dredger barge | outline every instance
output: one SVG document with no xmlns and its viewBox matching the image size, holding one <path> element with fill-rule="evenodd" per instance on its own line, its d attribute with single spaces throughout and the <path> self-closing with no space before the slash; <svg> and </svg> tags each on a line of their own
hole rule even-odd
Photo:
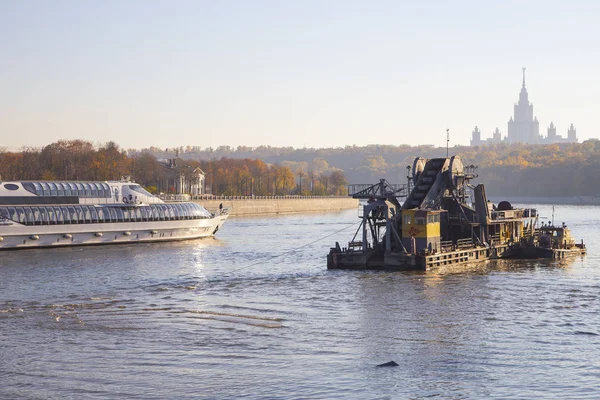
<svg viewBox="0 0 600 400">
<path fill-rule="evenodd" d="M 566 225 L 555 226 L 552 222 L 539 226 L 539 216 L 537 210 L 532 208 L 513 208 L 509 202 L 503 201 L 495 205 L 487 200 L 484 184 L 472 185 L 471 180 L 475 178 L 476 166 L 464 166 L 459 156 L 452 157 L 428 159 L 416 158 L 409 172 L 407 185 L 393 185 L 382 179 L 376 185 L 350 185 L 350 195 L 365 202 L 359 215 L 362 221 L 352 240 L 344 248 L 337 242 L 327 256 L 327 269 L 363 269 L 426 270 L 447 265 L 476 262 L 499 258 L 525 259 L 530 258 L 562 259 L 569 256 L 586 254 L 584 242 L 576 243 Z"/>
</svg>

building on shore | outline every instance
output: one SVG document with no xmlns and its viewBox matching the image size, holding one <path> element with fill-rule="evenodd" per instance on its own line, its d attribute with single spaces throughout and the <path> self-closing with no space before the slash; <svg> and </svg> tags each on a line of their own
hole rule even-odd
<svg viewBox="0 0 600 400">
<path fill-rule="evenodd" d="M 539 120 L 534 116 L 533 109 L 533 104 L 529 101 L 525 78 L 525 68 L 523 68 L 523 77 L 521 90 L 519 96 L 519 100 L 514 106 L 514 115 L 509 118 L 507 134 L 503 139 L 498 127 L 493 133 L 492 138 L 481 140 L 481 130 L 476 126 L 472 133 L 471 146 L 475 146 L 505 142 L 510 143 L 537 144 L 568 143 L 578 143 L 575 126 L 571 124 L 567 132 L 567 136 L 563 137 L 556 133 L 557 129 L 553 122 L 550 123 L 545 137 L 539 134 Z"/>
<path fill-rule="evenodd" d="M 176 158 L 170 159 L 159 159 L 158 162 L 168 173 L 163 185 L 167 190 L 169 192 L 176 194 L 189 194 L 193 196 L 199 196 L 207 193 L 206 182 L 205 178 L 207 174 L 198 167 L 193 169 L 189 167 L 178 165 L 178 159 L 176 155 Z"/>
</svg>

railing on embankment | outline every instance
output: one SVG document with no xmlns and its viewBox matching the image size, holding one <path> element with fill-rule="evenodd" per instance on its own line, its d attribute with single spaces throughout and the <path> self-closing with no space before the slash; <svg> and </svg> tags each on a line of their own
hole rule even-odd
<svg viewBox="0 0 600 400">
<path fill-rule="evenodd" d="M 312 212 L 321 212 L 334 211 L 348 209 L 357 207 L 359 203 L 357 199 L 345 196 L 211 196 L 204 195 L 200 196 L 192 196 L 192 201 L 200 204 L 210 211 L 216 211 L 222 203 L 223 208 L 227 208 L 230 215 L 235 216 L 248 215 L 281 214 Z"/>
</svg>

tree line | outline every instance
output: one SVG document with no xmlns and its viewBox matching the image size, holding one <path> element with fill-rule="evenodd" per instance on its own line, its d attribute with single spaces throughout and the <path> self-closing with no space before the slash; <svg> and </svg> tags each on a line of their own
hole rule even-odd
<svg viewBox="0 0 600 400">
<path fill-rule="evenodd" d="M 184 177 L 187 182 L 192 181 L 195 169 L 200 168 L 205 174 L 205 187 L 207 192 L 216 195 L 245 195 L 249 196 L 284 195 L 310 195 L 319 196 L 347 194 L 347 183 L 344 173 L 340 169 L 325 168 L 317 163 L 313 165 L 293 163 L 269 164 L 257 159 L 247 158 L 239 159 L 223 157 L 217 160 L 197 160 L 180 158 L 175 154 L 164 154 L 170 159 L 160 159 L 150 151 L 124 150 L 112 141 L 95 147 L 91 142 L 80 140 L 62 140 L 39 149 L 25 149 L 15 152 L 0 152 L 0 180 L 63 180 L 94 181 L 117 180 L 127 176 L 154 193 L 175 193 L 178 182 Z"/>
<path fill-rule="evenodd" d="M 6 180 L 49 179 L 72 180 L 112 180 L 128 174 L 138 182 L 156 192 L 172 192 L 178 173 L 188 177 L 195 168 L 200 167 L 206 174 L 206 188 L 215 195 L 287 195 L 291 194 L 316 195 L 346 194 L 347 183 L 377 183 L 381 177 L 393 183 L 406 183 L 408 169 L 415 157 L 433 158 L 446 156 L 446 148 L 430 146 L 387 145 L 347 146 L 341 148 L 319 149 L 260 146 L 255 148 L 243 146 L 236 148 L 225 146 L 214 149 L 202 149 L 190 146 L 170 149 L 121 149 L 113 142 L 97 146 L 82 140 L 63 140 L 42 148 L 0 153 L 0 176 Z M 567 196 L 600 194 L 600 140 L 592 139 L 583 142 L 545 145 L 501 144 L 477 146 L 456 146 L 450 148 L 450 155 L 459 155 L 465 165 L 473 164 L 478 166 L 476 183 L 484 183 L 489 196 Z M 177 159 L 176 166 L 172 168 L 165 167 L 163 159 Z"/>
<path fill-rule="evenodd" d="M 473 164 L 478 166 L 478 177 L 474 183 L 485 183 L 488 195 L 523 196 L 542 196 L 546 197 L 588 195 L 600 195 L 600 140 L 590 139 L 580 143 L 568 143 L 541 145 L 512 144 L 504 143 L 471 147 L 467 146 L 454 146 L 449 149 L 449 155 L 459 155 L 465 165 Z M 236 148 L 222 146 L 215 149 L 209 148 L 188 147 L 175 149 L 149 149 L 150 153 L 171 154 L 178 150 L 181 157 L 188 159 L 219 157 L 225 155 L 229 158 L 243 158 L 253 153 L 265 162 L 273 162 L 285 165 L 299 165 L 320 163 L 328 168 L 342 170 L 350 183 L 376 183 L 381 178 L 385 178 L 392 183 L 407 183 L 407 166 L 411 166 L 415 157 L 433 158 L 446 156 L 446 148 L 433 146 L 383 145 L 369 145 L 367 146 L 350 146 L 322 149 L 261 146 L 255 147 L 240 146 Z"/>
</svg>

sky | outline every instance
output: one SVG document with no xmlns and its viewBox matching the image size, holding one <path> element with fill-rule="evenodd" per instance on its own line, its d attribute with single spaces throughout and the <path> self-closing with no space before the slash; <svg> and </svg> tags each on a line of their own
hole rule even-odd
<svg viewBox="0 0 600 400">
<path fill-rule="evenodd" d="M 482 138 L 490 137 L 497 126 L 505 137 L 508 121 L 517 102 L 525 66 L 528 92 L 543 135 L 551 121 L 557 126 L 557 133 L 565 137 L 569 124 L 575 124 L 580 141 L 600 136 L 598 113 L 600 109 L 600 23 L 600 2 L 586 1 L 402 1 L 304 0 L 300 1 L 232 0 L 223 1 L 95 0 L 0 0 L 0 148 L 40 147 L 64 139 L 82 139 L 98 143 L 114 141 L 123 148 L 194 146 L 204 147 L 242 146 L 338 147 L 373 144 L 446 146 L 446 129 L 450 129 L 450 146 L 468 144 L 475 124 L 482 130 Z"/>
</svg>

